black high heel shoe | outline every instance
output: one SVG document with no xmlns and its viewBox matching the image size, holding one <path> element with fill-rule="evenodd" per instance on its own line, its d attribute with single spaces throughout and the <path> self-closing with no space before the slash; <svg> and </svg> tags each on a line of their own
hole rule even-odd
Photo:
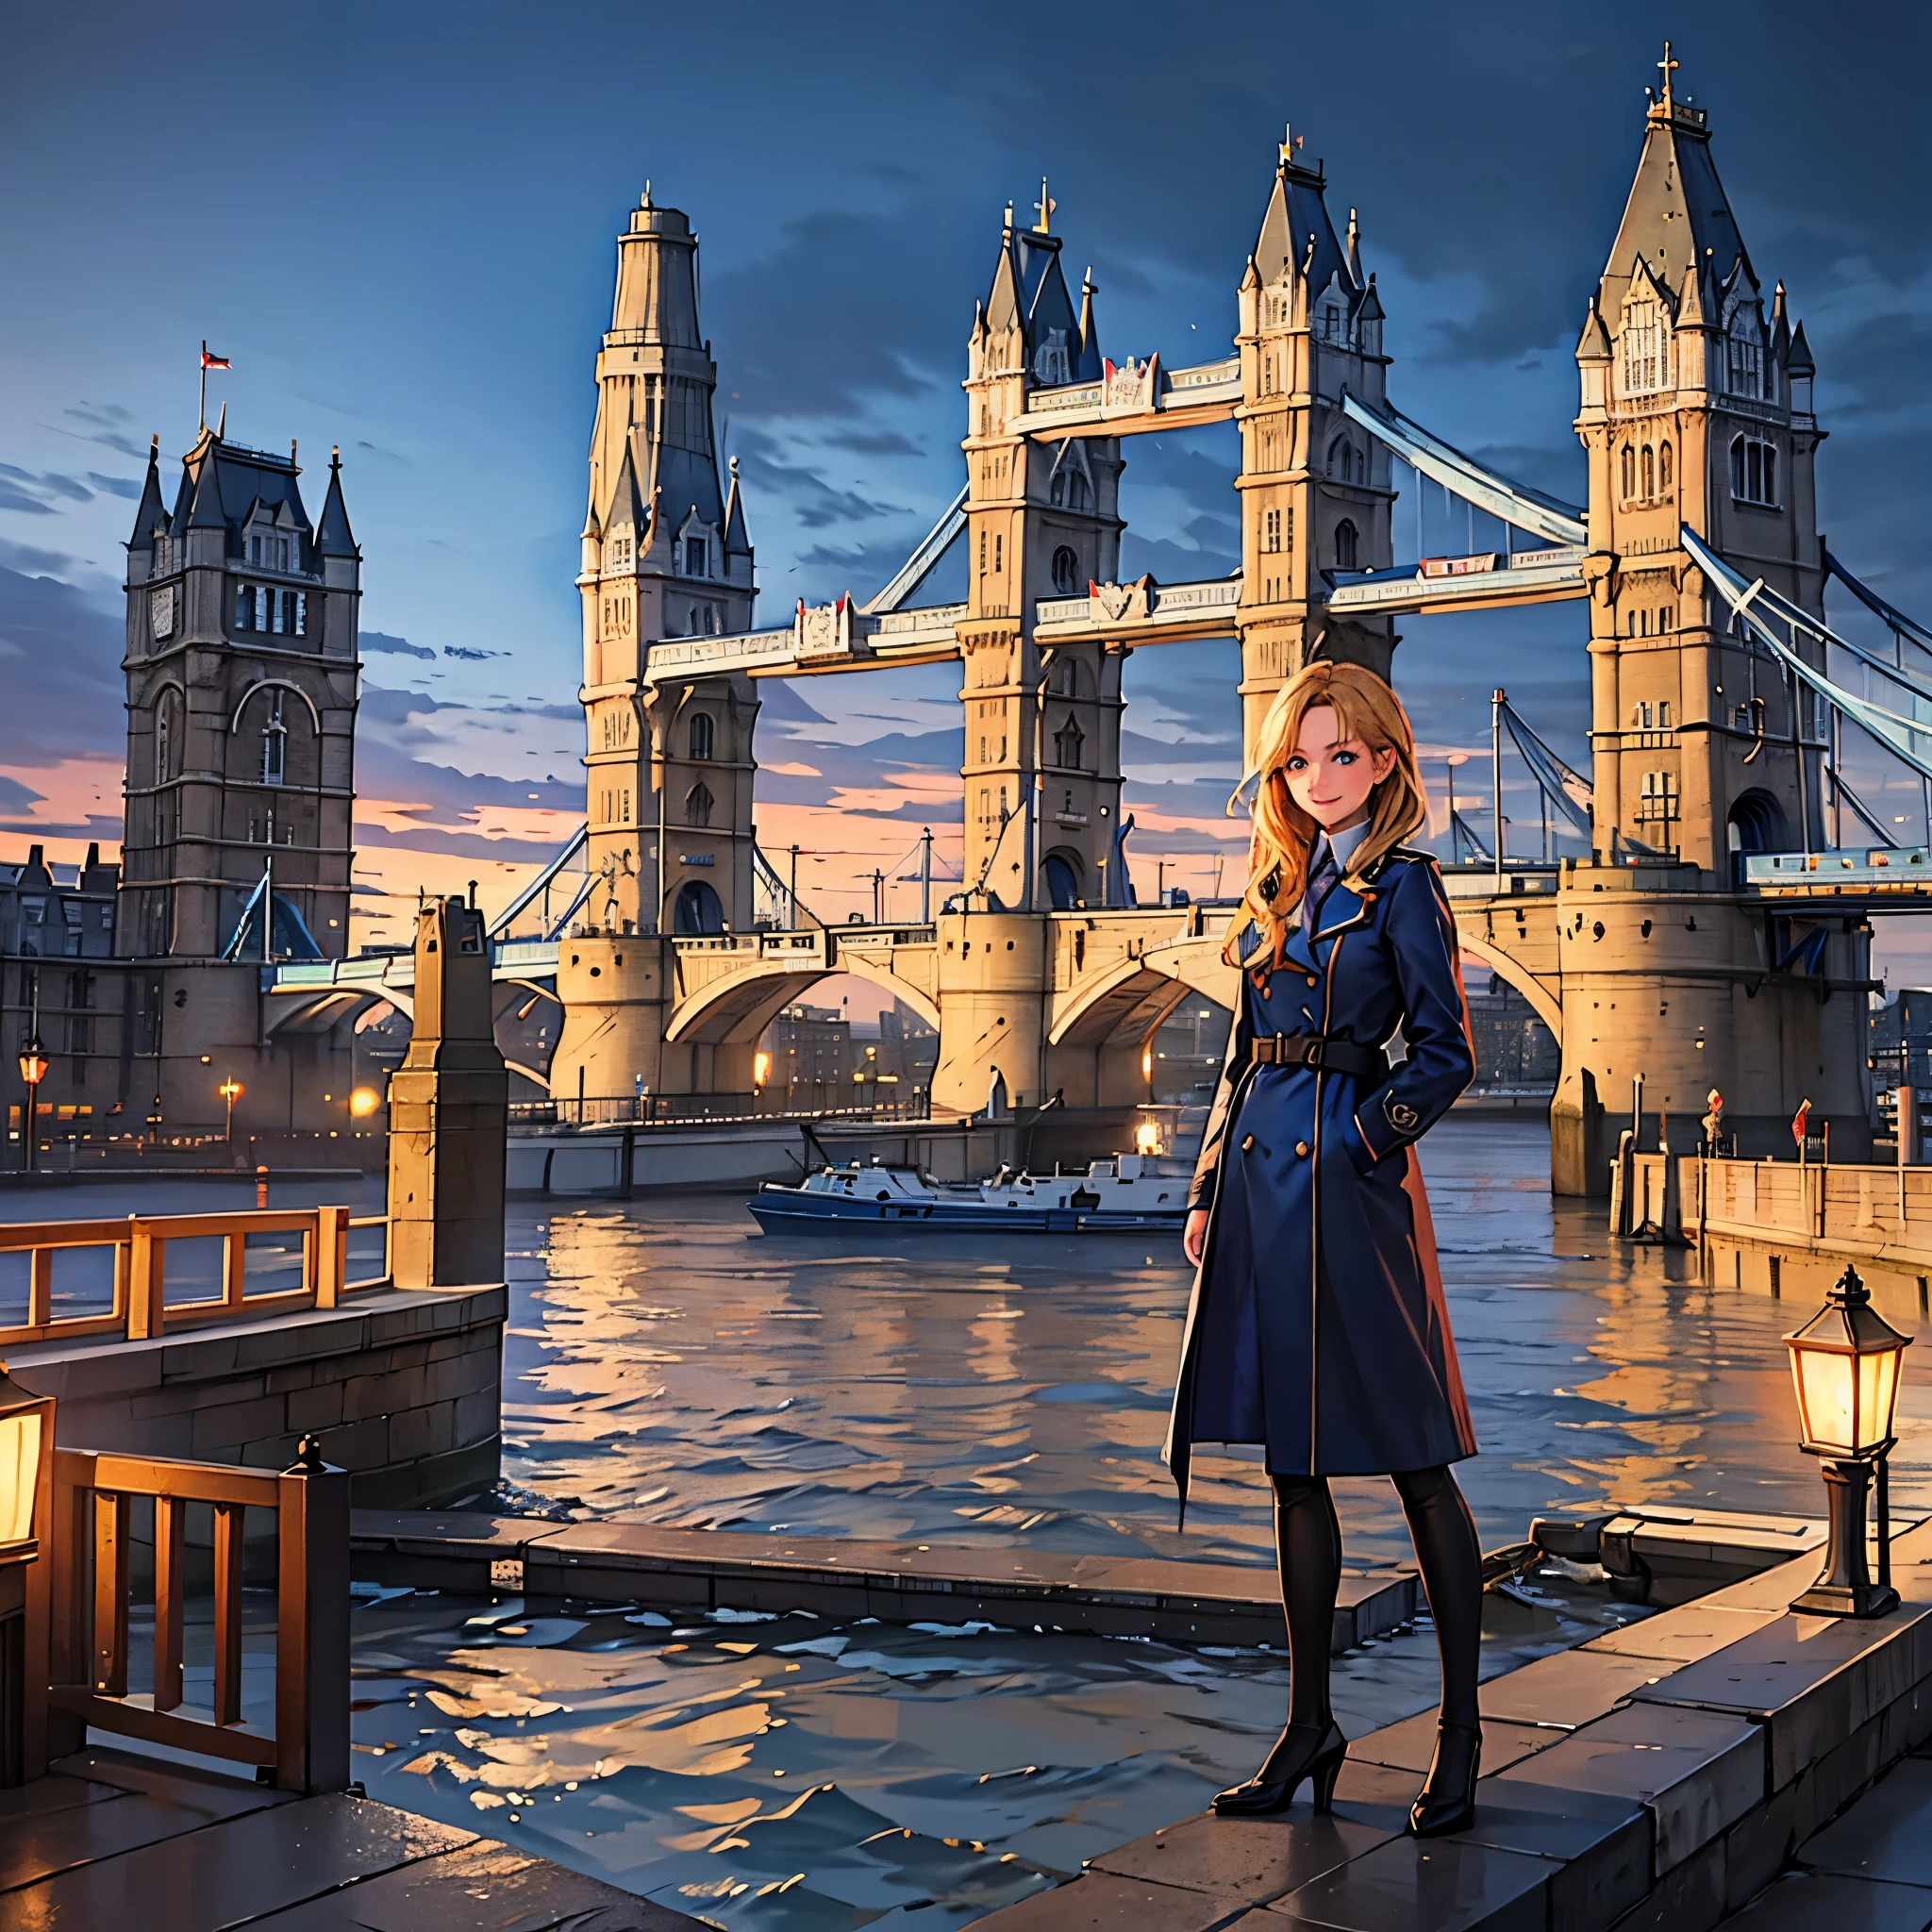
<svg viewBox="0 0 1932 1932">
<path fill-rule="evenodd" d="M 1334 1788 L 1346 1755 L 1347 1740 L 1331 1719 L 1324 1725 L 1290 1724 L 1271 1750 L 1262 1767 L 1250 1781 L 1216 1794 L 1210 1808 L 1219 1817 L 1250 1817 L 1269 1815 L 1287 1809 L 1304 1777 L 1312 1781 L 1314 1808 L 1320 1813 L 1331 1809 Z"/>
<path fill-rule="evenodd" d="M 1433 1760 L 1424 1787 L 1409 1811 L 1409 1833 L 1420 1838 L 1441 1836 L 1468 1828 L 1474 1817 L 1474 1790 L 1478 1779 L 1481 1740 L 1480 1725 L 1441 1723 Z"/>
</svg>

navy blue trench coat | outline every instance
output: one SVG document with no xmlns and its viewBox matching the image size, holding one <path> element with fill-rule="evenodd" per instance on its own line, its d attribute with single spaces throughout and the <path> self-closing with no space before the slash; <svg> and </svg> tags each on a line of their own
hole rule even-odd
<svg viewBox="0 0 1932 1932">
<path fill-rule="evenodd" d="M 1261 1445 L 1270 1473 L 1322 1475 L 1389 1473 L 1440 1466 L 1475 1454 L 1476 1445 L 1447 1318 L 1425 1193 L 1412 1145 L 1448 1108 L 1474 1075 L 1474 1059 L 1452 914 L 1433 858 L 1401 848 L 1382 857 L 1356 885 L 1333 884 L 1319 908 L 1312 942 L 1297 918 L 1280 965 L 1245 968 L 1226 1063 L 1211 1108 L 1189 1202 L 1211 1209 L 1204 1258 L 1195 1274 L 1165 1457 L 1185 1506 L 1193 1444 Z M 1252 1044 L 1266 1034 L 1312 1033 L 1382 1050 L 1400 1033 L 1406 1057 L 1382 1075 L 1255 1062 Z"/>
</svg>

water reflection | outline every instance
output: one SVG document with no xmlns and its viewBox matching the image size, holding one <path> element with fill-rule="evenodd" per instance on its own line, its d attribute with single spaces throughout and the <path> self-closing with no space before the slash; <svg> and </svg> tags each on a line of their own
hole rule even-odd
<svg viewBox="0 0 1932 1932">
<path fill-rule="evenodd" d="M 1172 1489 L 1158 1458 L 1187 1293 L 1187 1274 L 1171 1249 L 1120 1240 L 880 1237 L 867 1243 L 761 1236 L 739 1201 L 543 1210 L 513 1203 L 512 1312 L 505 1395 L 507 1476 L 591 1514 L 739 1528 L 1263 1562 L 1270 1558 L 1268 1495 L 1252 1465 L 1203 1462 L 1186 1536 L 1174 1533 Z M 1450 1305 L 1483 1454 L 1461 1469 L 1487 1545 L 1519 1540 L 1532 1515 L 1645 1501 L 1817 1515 L 1816 1465 L 1798 1452 L 1782 1336 L 1811 1306 L 1692 1281 L 1687 1254 L 1610 1243 L 1601 1203 L 1551 1204 L 1545 1132 L 1536 1124 L 1452 1119 L 1424 1146 Z M 1353 1562 L 1402 1561 L 1409 1552 L 1390 1484 L 1363 1478 L 1338 1485 Z M 1924 1468 L 1932 1389 L 1907 1370 L 1894 1490 L 1900 1508 L 1932 1501 Z M 1909 1334 L 1929 1332 L 1914 1300 L 1891 1293 L 1884 1311 Z"/>
</svg>

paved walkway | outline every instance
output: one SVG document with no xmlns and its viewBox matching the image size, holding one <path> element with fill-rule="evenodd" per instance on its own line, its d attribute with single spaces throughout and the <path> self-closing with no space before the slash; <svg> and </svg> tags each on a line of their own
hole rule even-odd
<svg viewBox="0 0 1932 1932">
<path fill-rule="evenodd" d="M 92 1748 L 61 1759 L 48 1776 L 0 1793 L 0 1932 L 109 1932 L 138 1924 L 146 1932 L 208 1932 L 208 1928 L 264 1928 L 275 1932 L 695 1932 L 695 1921 L 599 1882 L 470 1833 L 345 1793 L 305 1798 L 127 1752 Z"/>
<path fill-rule="evenodd" d="M 1795 1854 L 1795 1870 L 1773 1884 L 1748 1907 L 1722 1922 L 1735 1932 L 1925 1932 L 1932 1924 L 1932 1754 L 1924 1749 L 1900 1762 L 1832 1823 L 1806 1841 Z"/>
<path fill-rule="evenodd" d="M 1739 1920 L 1754 1932 L 1924 1932 L 1921 1900 L 1932 1897 L 1932 1835 L 1917 1821 L 1932 1796 L 1932 1758 L 1899 1762 L 1932 1740 L 1932 1524 L 1894 1539 L 1893 1575 L 1905 1602 L 1888 1617 L 1863 1622 L 1792 1615 L 1786 1607 L 1818 1572 L 1815 1554 L 1489 1681 L 1481 1690 L 1486 1748 L 1474 1826 L 1452 1837 L 1419 1842 L 1403 1826 L 1433 1741 L 1433 1712 L 1352 1741 L 1331 1817 L 1316 1817 L 1305 1799 L 1277 1820 L 1224 1821 L 1203 1814 L 1098 1857 L 1077 1880 L 983 1919 L 984 1932 L 1706 1932 L 1745 1907 L 1761 1915 L 1790 1897 L 1791 1916 Z M 1877 1812 L 1845 1807 L 1894 1764 L 1901 1768 L 1865 1799 Z M 1779 1879 L 1795 1855 L 1808 1863 L 1802 1876 Z"/>
</svg>

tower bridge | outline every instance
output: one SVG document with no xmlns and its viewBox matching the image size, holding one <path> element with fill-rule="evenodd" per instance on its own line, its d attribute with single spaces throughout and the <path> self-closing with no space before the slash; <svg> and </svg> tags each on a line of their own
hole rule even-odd
<svg viewBox="0 0 1932 1932">
<path fill-rule="evenodd" d="M 753 627 L 754 551 L 736 466 L 721 477 L 710 422 L 716 370 L 699 323 L 691 224 L 645 194 L 620 239 L 613 322 L 602 343 L 580 570 L 588 779 L 587 878 L 568 930 L 499 975 L 553 981 L 566 1018 L 551 1077 L 558 1094 L 749 1092 L 757 1039 L 775 1011 L 829 973 L 858 973 L 938 1024 L 937 1112 L 976 1110 L 997 1077 L 1017 1106 L 1119 1107 L 1147 1097 L 1141 1057 L 1154 1026 L 1191 991 L 1228 1004 L 1217 910 L 1134 906 L 1121 840 L 1122 665 L 1134 648 L 1233 637 L 1241 649 L 1244 751 L 1280 683 L 1323 656 L 1394 675 L 1397 617 L 1571 600 L 1587 606 L 1591 694 L 1586 851 L 1545 863 L 1505 857 L 1444 870 L 1462 943 L 1523 993 L 1562 1043 L 1552 1175 L 1560 1191 L 1599 1188 L 1630 1076 L 1648 1074 L 1650 1105 L 1696 1113 L 1716 1085 L 1745 1152 L 1773 1147 L 1801 1098 L 1838 1126 L 1840 1151 L 1869 1143 L 1874 1108 L 1863 1043 L 1872 913 L 1916 905 L 1924 856 L 1891 852 L 1842 774 L 1839 733 L 1846 719 L 1932 781 L 1932 709 L 1876 708 L 1832 681 L 1814 492 L 1813 359 L 1780 283 L 1767 295 L 1718 181 L 1705 111 L 1673 96 L 1669 72 L 1645 118 L 1632 189 L 1575 347 L 1589 501 L 1573 507 L 1494 474 L 1393 408 L 1380 299 L 1354 212 L 1338 235 L 1323 170 L 1283 142 L 1236 296 L 1231 355 L 1189 368 L 1102 354 L 1093 281 L 1069 286 L 1059 234 L 1007 221 L 966 344 L 961 491 L 886 589 Z M 928 924 L 758 927 L 754 742 L 761 682 L 941 661 L 961 666 L 965 886 Z M 1125 447 L 1139 434 L 1223 422 L 1237 430 L 1241 566 L 1228 576 L 1184 584 L 1119 580 Z M 1504 522 L 1504 550 L 1395 565 L 1393 459 Z M 963 545 L 968 587 L 960 602 L 914 603 L 940 558 Z M 1836 847 L 1848 805 L 1879 840 L 1857 855 Z M 346 992 L 329 988 L 276 987 L 293 1003 Z"/>
</svg>

